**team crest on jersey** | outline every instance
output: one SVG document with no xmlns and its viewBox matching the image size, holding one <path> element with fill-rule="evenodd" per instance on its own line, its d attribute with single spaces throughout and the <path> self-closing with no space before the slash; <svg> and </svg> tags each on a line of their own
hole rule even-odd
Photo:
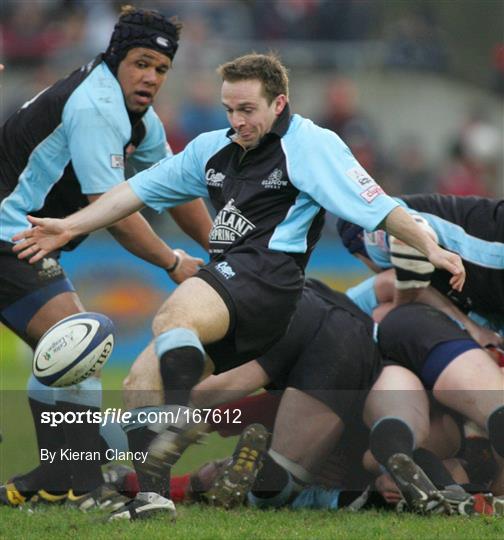
<svg viewBox="0 0 504 540">
<path fill-rule="evenodd" d="M 217 187 L 222 188 L 223 182 L 226 177 L 223 173 L 217 172 L 213 169 L 211 167 L 206 173 L 206 182 L 208 186 Z"/>
<path fill-rule="evenodd" d="M 371 203 L 375 198 L 384 193 L 383 189 L 378 185 L 374 184 L 366 190 L 360 193 L 360 195 L 367 203 Z"/>
<path fill-rule="evenodd" d="M 363 168 L 359 167 L 355 167 L 346 171 L 347 176 L 361 187 L 372 186 L 370 185 L 375 185 L 375 182 Z"/>
<path fill-rule="evenodd" d="M 225 279 L 230 279 L 236 275 L 235 271 L 232 268 L 226 261 L 218 263 L 215 267 L 215 269 L 224 276 Z"/>
<path fill-rule="evenodd" d="M 51 279 L 60 275 L 63 273 L 63 270 L 59 263 L 53 258 L 44 258 L 42 260 L 41 269 L 38 270 L 38 275 L 40 279 L 46 280 Z"/>
<path fill-rule="evenodd" d="M 112 154 L 111 157 L 111 167 L 113 168 L 117 168 L 124 169 L 124 156 L 119 154 Z"/>
<path fill-rule="evenodd" d="M 232 244 L 238 238 L 243 236 L 255 228 L 254 224 L 242 215 L 240 210 L 234 204 L 234 199 L 230 199 L 227 204 L 223 207 L 215 218 L 209 238 L 211 243 Z"/>
<path fill-rule="evenodd" d="M 287 180 L 282 180 L 283 174 L 281 169 L 275 168 L 268 178 L 262 181 L 261 184 L 264 188 L 269 189 L 275 189 L 277 190 L 283 187 L 287 186 L 288 182 Z"/>
</svg>

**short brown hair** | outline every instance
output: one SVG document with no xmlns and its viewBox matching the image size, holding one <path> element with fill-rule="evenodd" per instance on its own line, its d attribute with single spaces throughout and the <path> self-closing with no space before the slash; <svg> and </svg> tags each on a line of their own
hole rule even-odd
<svg viewBox="0 0 504 540">
<path fill-rule="evenodd" d="M 265 96 L 270 104 L 278 95 L 283 94 L 288 97 L 289 87 L 288 73 L 287 69 L 281 62 L 276 53 L 271 52 L 266 54 L 251 53 L 237 58 L 219 66 L 217 71 L 224 81 L 232 82 L 236 82 L 244 80 L 258 80 L 262 83 Z"/>
</svg>

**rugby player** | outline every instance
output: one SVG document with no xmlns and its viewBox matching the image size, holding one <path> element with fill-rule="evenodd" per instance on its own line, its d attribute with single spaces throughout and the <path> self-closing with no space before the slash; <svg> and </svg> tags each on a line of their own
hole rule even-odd
<svg viewBox="0 0 504 540">
<path fill-rule="evenodd" d="M 315 475 L 338 443 L 346 426 L 358 423 L 367 392 L 377 378 L 381 369 L 381 358 L 373 337 L 373 321 L 343 294 L 335 291 L 316 280 L 308 280 L 286 336 L 256 361 L 258 372 L 263 371 L 263 381 L 252 375 L 248 378 L 269 388 L 283 391 L 275 420 L 271 444 L 255 482 L 247 484 L 243 480 L 244 473 L 250 470 L 254 455 L 249 445 L 248 455 L 242 448 L 248 444 L 241 442 L 242 449 L 223 473 L 220 482 L 207 494 L 211 501 L 213 496 L 227 507 L 237 505 L 248 489 L 252 488 L 248 503 L 261 507 L 276 507 L 290 503 L 306 485 L 311 484 Z M 212 383 L 203 382 L 196 389 L 204 395 Z"/>
<path fill-rule="evenodd" d="M 445 424 L 433 432 L 429 420 L 429 401 L 424 388 L 432 389 L 435 400 L 485 429 L 488 423 L 489 437 L 498 452 L 502 452 L 502 419 L 504 387 L 504 377 L 489 355 L 456 323 L 441 312 L 425 305 L 409 304 L 395 309 L 386 316 L 378 330 L 378 343 L 385 360 L 385 366 L 368 396 L 364 410 L 364 418 L 370 429 L 370 451 L 365 456 L 365 465 L 376 474 L 380 471 L 373 464 L 372 456 L 396 479 L 411 509 L 418 511 L 440 511 L 470 515 L 475 513 L 502 514 L 504 510 L 503 499 L 476 493 L 473 497 L 459 487 L 437 455 L 427 449 L 426 445 L 432 446 L 432 439 L 446 438 Z M 261 359 L 204 381 L 193 390 L 193 399 L 200 407 L 215 404 L 228 396 L 228 391 L 238 396 L 238 387 L 245 393 L 272 382 L 274 388 L 284 388 L 292 369 L 304 377 L 298 388 L 309 388 L 308 395 L 321 385 L 308 382 L 314 377 L 327 376 L 323 388 L 331 388 L 344 399 L 351 397 L 344 390 L 352 387 L 352 380 L 344 369 L 344 357 L 349 350 L 347 342 L 341 343 L 341 336 L 346 336 L 346 326 L 333 318 L 320 325 L 316 340 L 306 332 L 310 320 L 320 320 L 301 302 L 288 334 Z M 269 464 L 262 473 L 261 506 L 275 506 L 289 503 L 290 487 L 302 485 L 299 476 L 309 485 L 314 474 L 300 473 L 299 463 L 309 463 L 312 472 L 328 458 L 319 452 L 316 435 L 320 433 L 317 415 L 310 416 L 310 401 L 289 389 L 286 393 L 287 408 L 281 408 L 273 429 L 276 445 L 283 445 L 279 459 L 274 449 L 266 459 L 266 465 L 272 456 L 278 458 L 276 465 Z M 243 477 L 250 481 L 252 442 L 241 440 L 233 460 L 221 474 L 216 485 L 208 493 L 209 498 L 229 507 L 240 502 L 248 486 Z M 318 491 L 312 488 L 295 501 L 294 507 L 314 507 L 328 505 L 333 509 L 346 505 L 351 494 L 340 490 Z M 287 479 L 290 470 L 298 475 L 298 480 L 286 482 L 281 489 L 273 489 L 279 476 Z M 281 456 L 299 452 L 293 465 Z M 489 489 L 478 480 L 479 487 L 473 485 L 470 489 L 481 492 Z M 283 373 L 281 378 L 264 377 L 266 372 Z M 362 360 L 355 350 L 353 356 L 358 370 Z M 301 357 L 293 345 L 299 341 L 302 346 Z M 332 361 L 327 364 L 322 360 L 328 350 Z M 337 293 L 332 294 L 332 307 L 336 310 Z M 278 466 L 286 467 L 288 474 L 278 474 Z M 324 403 L 323 393 L 318 390 L 318 399 Z M 333 380 L 331 376 L 336 368 L 339 376 Z M 339 440 L 340 433 L 333 437 L 333 445 Z M 277 497 L 284 487 L 286 496 Z M 494 479 L 491 473 L 484 482 Z M 356 406 L 348 399 L 348 406 Z M 302 372 L 299 365 L 307 367 Z"/>
<path fill-rule="evenodd" d="M 32 347 L 52 325 L 67 316 L 85 310 L 59 262 L 59 249 L 50 250 L 33 266 L 12 253 L 12 236 L 28 227 L 27 213 L 43 216 L 65 216 L 85 206 L 125 179 L 125 165 L 140 171 L 170 154 L 162 124 L 152 107 L 153 100 L 165 81 L 177 50 L 181 24 L 174 19 L 170 20 L 154 11 L 137 10 L 130 6 L 124 8 L 112 34 L 107 51 L 25 103 L 0 129 L 0 320 Z M 32 377 L 27 387 L 39 448 L 55 450 L 67 445 L 78 451 L 94 451 L 98 443 L 97 425 L 69 425 L 56 429 L 41 425 L 39 417 L 42 410 L 62 409 L 79 411 L 100 407 L 101 388 L 99 379 L 91 378 L 75 387 L 48 389 Z M 100 463 L 78 461 L 68 465 L 64 463 L 44 464 L 0 489 L 0 501 L 12 505 L 22 503 L 38 492 L 38 497 L 50 501 L 61 501 L 70 488 L 69 497 L 79 505 L 86 493 L 95 492 L 102 482 Z M 171 278 L 178 283 L 195 274 L 203 260 L 172 249 L 157 236 L 140 213 L 136 212 L 121 220 L 110 223 L 108 229 L 116 240 L 135 255 L 166 270 Z M 203 201 L 198 200 L 172 211 L 172 215 L 183 229 L 207 249 L 211 221 Z M 84 238 L 79 235 L 65 249 L 74 249 Z"/>
<path fill-rule="evenodd" d="M 504 457 L 504 374 L 486 351 L 480 347 L 458 323 L 443 313 L 425 304 L 408 303 L 395 308 L 387 314 L 378 327 L 377 340 L 386 366 L 382 372 L 366 403 L 365 414 L 367 422 L 383 432 L 380 444 L 371 452 L 380 464 L 386 465 L 392 454 L 396 452 L 398 443 L 403 446 L 402 454 L 413 455 L 437 486 L 444 488 L 443 494 L 448 502 L 452 502 L 460 513 L 471 513 L 471 508 L 479 502 L 458 490 L 453 491 L 453 480 L 445 469 L 424 450 L 414 453 L 414 441 L 418 446 L 425 442 L 429 432 L 429 403 L 423 387 L 432 391 L 433 398 L 439 403 L 475 422 L 486 433 L 497 456 Z M 429 502 L 429 494 L 409 477 L 407 484 L 414 484 L 409 490 L 406 484 L 405 496 L 411 498 L 411 504 L 423 507 Z M 496 500 L 500 513 L 504 511 L 501 501 Z M 397 418 L 396 410 L 401 412 L 401 418 Z"/>
<path fill-rule="evenodd" d="M 459 257 L 440 248 L 368 175 L 336 135 L 291 112 L 289 107 L 287 70 L 275 56 L 254 53 L 233 60 L 218 68 L 223 80 L 221 98 L 232 128 L 203 134 L 189 143 L 183 152 L 154 166 L 114 189 L 78 213 L 62 220 L 30 217 L 33 228 L 15 236 L 18 256 L 34 262 L 76 236 L 108 225 L 147 205 L 159 211 L 208 195 L 217 213 L 210 236 L 211 261 L 197 275 L 181 284 L 162 307 L 154 319 L 155 350 L 151 347 L 136 361 L 152 367 L 157 355 L 166 404 L 187 405 L 190 391 L 202 375 L 205 350 L 213 360 L 218 373 L 265 353 L 284 334 L 303 290 L 305 266 L 320 234 L 325 209 L 371 230 L 381 227 L 424 253 L 432 263 L 452 273 L 451 284 L 456 289 L 462 289 L 465 271 Z M 150 447 L 142 489 L 157 494 L 164 491 L 167 472 L 176 456 L 171 454 L 173 438 L 184 439 L 166 428 L 158 434 L 147 426 L 128 431 L 129 445 L 134 452 Z M 131 506 L 131 518 L 142 509 L 163 506 L 173 513 L 173 506 L 167 498 L 140 494 Z M 134 372 L 145 378 L 147 370 L 138 369 Z M 135 389 L 135 381 L 130 378 L 129 385 Z"/>
<path fill-rule="evenodd" d="M 473 337 L 483 346 L 488 345 L 500 346 L 503 342 L 496 332 L 504 334 L 504 200 L 432 194 L 402 196 L 398 200 L 410 211 L 426 230 L 445 248 L 460 255 L 467 270 L 467 281 L 462 291 L 453 290 L 449 283 L 449 275 L 429 264 L 422 255 L 384 231 L 368 233 L 359 226 L 343 220 L 338 220 L 338 227 L 344 246 L 353 254 L 376 272 L 393 267 L 396 271 L 395 289 L 386 276 L 373 278 L 348 292 L 363 309 L 367 305 L 369 309 L 385 301 L 400 303 L 416 300 L 429 303 L 455 317 L 464 324 Z M 375 298 L 376 291 L 380 297 L 377 302 Z M 433 289 L 425 290 L 430 283 Z"/>
</svg>

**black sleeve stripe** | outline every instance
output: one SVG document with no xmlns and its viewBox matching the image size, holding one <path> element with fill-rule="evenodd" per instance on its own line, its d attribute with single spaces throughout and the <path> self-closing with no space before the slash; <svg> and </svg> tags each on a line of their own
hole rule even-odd
<svg viewBox="0 0 504 540">
<path fill-rule="evenodd" d="M 418 256 L 414 255 L 402 254 L 391 251 L 390 255 L 394 257 L 403 259 L 419 261 L 429 262 L 428 258 L 422 255 L 418 255 Z"/>
</svg>

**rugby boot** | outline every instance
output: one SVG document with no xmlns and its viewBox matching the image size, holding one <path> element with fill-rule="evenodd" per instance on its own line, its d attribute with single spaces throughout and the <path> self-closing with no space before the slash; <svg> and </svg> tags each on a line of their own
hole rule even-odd
<svg viewBox="0 0 504 540">
<path fill-rule="evenodd" d="M 504 496 L 493 496 L 493 501 L 494 515 L 504 517 Z"/>
<path fill-rule="evenodd" d="M 268 446 L 269 435 L 267 429 L 261 424 L 256 423 L 248 426 L 241 435 L 230 462 L 224 467 L 215 480 L 206 497 L 210 504 L 223 507 L 229 509 L 241 505 L 255 482 Z"/>
<path fill-rule="evenodd" d="M 116 464 L 111 464 L 104 468 L 102 473 L 105 484 L 108 484 L 116 489 L 120 493 L 128 492 L 128 479 L 130 475 L 135 474 L 135 470 L 131 467 L 118 463 L 114 463 Z"/>
<path fill-rule="evenodd" d="M 13 507 L 17 507 L 27 503 L 36 493 L 35 491 L 26 492 L 19 490 L 15 483 L 15 479 L 13 479 L 0 486 L 0 505 L 10 506 Z"/>
<path fill-rule="evenodd" d="M 30 500 L 30 505 L 34 505 L 41 504 L 43 505 L 62 504 L 67 501 L 67 493 L 52 493 L 41 488 Z"/>
<path fill-rule="evenodd" d="M 72 489 L 68 491 L 66 505 L 85 512 L 94 508 L 104 509 L 114 511 L 122 507 L 130 501 L 131 499 L 122 495 L 110 484 L 102 484 L 92 491 L 81 495 L 75 495 Z"/>
<path fill-rule="evenodd" d="M 176 510 L 173 501 L 153 492 L 139 492 L 136 497 L 120 508 L 112 512 L 106 521 L 124 520 L 128 520 L 132 521 L 140 519 L 147 519 L 156 515 L 164 515 L 174 522 L 176 515 Z"/>
<path fill-rule="evenodd" d="M 453 512 L 441 493 L 434 485 L 423 471 L 407 454 L 397 453 L 390 457 L 387 464 L 387 469 L 397 484 L 409 508 L 416 512 L 424 514 L 430 513 L 441 514 L 449 514 Z M 399 509 L 403 506 L 399 504 Z"/>
<path fill-rule="evenodd" d="M 172 467 L 178 460 L 184 451 L 192 444 L 200 443 L 201 441 L 211 428 L 209 424 L 195 421 L 191 409 L 187 407 L 177 407 L 177 409 L 183 413 L 177 414 L 175 422 L 167 424 L 161 424 L 154 427 L 158 433 L 149 446 L 146 460 L 142 468 L 145 473 L 160 478 L 165 478 L 169 473 Z"/>
<path fill-rule="evenodd" d="M 213 485 L 217 477 L 221 474 L 224 469 L 231 461 L 233 457 L 228 457 L 228 458 L 213 460 L 204 464 L 195 472 L 189 475 L 189 485 L 185 494 L 185 499 L 194 502 L 208 503 L 206 495 Z"/>
<path fill-rule="evenodd" d="M 483 515 L 504 516 L 504 498 L 494 496 L 490 493 L 478 493 L 472 495 L 466 492 L 461 491 L 441 490 L 441 493 L 448 504 L 449 504 L 453 514 L 468 516 L 475 515 Z"/>
</svg>

